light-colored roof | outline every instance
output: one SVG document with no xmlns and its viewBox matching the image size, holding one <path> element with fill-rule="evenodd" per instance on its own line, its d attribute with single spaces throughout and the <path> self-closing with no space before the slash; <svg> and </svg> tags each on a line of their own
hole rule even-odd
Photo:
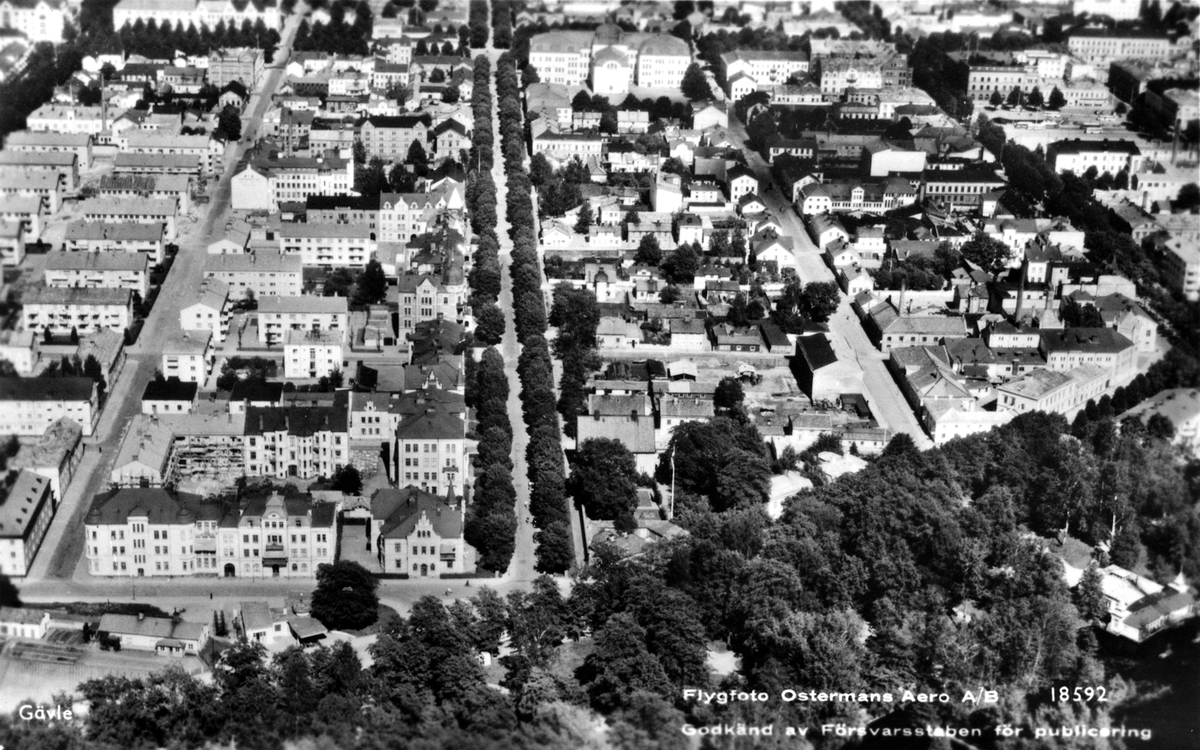
<svg viewBox="0 0 1200 750">
<path fill-rule="evenodd" d="M 321 297 L 310 295 L 302 296 L 264 296 L 259 298 L 258 309 L 260 316 L 264 314 L 348 314 L 348 300 L 344 297 L 337 296 Z"/>
<path fill-rule="evenodd" d="M 130 304 L 132 291 L 127 289 L 95 288 L 65 288 L 40 286 L 27 289 L 22 299 L 23 304 L 60 305 L 117 305 L 126 306 Z"/>
<path fill-rule="evenodd" d="M 149 265 L 149 258 L 145 254 L 117 252 L 78 252 L 54 251 L 47 254 L 45 260 L 45 270 L 50 271 L 87 271 L 146 272 Z"/>
</svg>

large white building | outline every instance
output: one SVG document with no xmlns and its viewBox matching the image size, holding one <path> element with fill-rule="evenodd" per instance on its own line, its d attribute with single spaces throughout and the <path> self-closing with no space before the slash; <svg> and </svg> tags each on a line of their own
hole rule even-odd
<svg viewBox="0 0 1200 750">
<path fill-rule="evenodd" d="M 67 2 L 63 0 L 3 0 L 0 4 L 0 27 L 18 31 L 34 42 L 48 42 L 57 44 L 63 41 L 64 22 L 67 10 Z"/>
<path fill-rule="evenodd" d="M 148 255 L 124 253 L 93 253 L 57 251 L 46 254 L 43 274 L 46 285 L 50 287 L 65 287 L 127 289 L 138 293 L 144 301 L 149 291 L 149 260 Z"/>
<path fill-rule="evenodd" d="M 678 89 L 688 66 L 693 61 L 687 43 L 671 35 L 625 32 L 613 23 L 607 23 L 592 31 L 553 31 L 531 38 L 529 63 L 537 70 L 541 81 L 572 86 L 591 82 L 594 93 L 609 96 L 626 93 L 632 85 L 651 88 Z"/>
<path fill-rule="evenodd" d="M 280 29 L 280 13 L 277 3 L 272 0 L 247 0 L 243 3 L 232 0 L 121 0 L 112 10 L 113 28 L 119 29 L 127 25 L 133 25 L 139 20 L 146 22 L 154 21 L 161 28 L 164 24 L 185 29 L 189 26 L 214 28 L 222 22 L 240 28 L 245 20 L 253 24 L 260 18 L 268 29 Z"/>
<path fill-rule="evenodd" d="M 364 224 L 317 224 L 288 222 L 283 224 L 278 231 L 280 250 L 284 255 L 298 257 L 303 266 L 325 268 L 339 267 L 364 268 L 374 255 L 376 244 L 371 230 Z"/>
<path fill-rule="evenodd" d="M 253 499 L 241 511 L 225 509 L 215 503 L 202 502 L 193 496 L 177 495 L 162 488 L 126 488 L 96 496 L 85 520 L 85 540 L 89 574 L 104 577 L 204 576 L 243 577 L 314 577 L 318 565 L 332 562 L 336 546 L 335 506 L 327 503 L 316 503 L 306 498 L 287 498 L 277 495 Z"/>
<path fill-rule="evenodd" d="M 337 469 L 350 463 L 349 437 L 347 429 L 347 404 L 336 401 L 333 407 L 248 407 L 245 416 L 245 473 L 250 476 L 264 476 L 282 479 L 289 477 L 311 478 L 318 476 L 332 477 Z"/>
<path fill-rule="evenodd" d="M 278 345 L 284 342 L 287 331 L 347 331 L 349 314 L 347 298 L 338 296 L 325 297 L 307 296 L 291 297 L 261 297 L 258 306 L 258 325 L 260 342 L 267 345 Z"/>
<path fill-rule="evenodd" d="M 135 223 L 163 226 L 164 239 L 169 242 L 176 238 L 176 220 L 178 201 L 172 198 L 164 198 L 133 200 L 127 198 L 98 197 L 82 200 L 77 209 L 86 221 L 113 224 L 124 224 Z"/>
<path fill-rule="evenodd" d="M 0 434 L 40 436 L 61 418 L 71 419 L 81 427 L 84 436 L 92 436 L 98 414 L 98 395 L 95 381 L 86 377 L 68 377 L 45 379 L 0 378 Z"/>
<path fill-rule="evenodd" d="M 422 490 L 410 485 L 400 489 L 381 489 L 371 497 L 371 513 L 377 533 L 375 541 L 378 560 L 385 573 L 405 573 L 412 577 L 437 577 L 444 573 L 459 573 L 465 570 L 464 562 L 466 546 L 463 536 L 465 510 L 459 499 Z"/>
<path fill-rule="evenodd" d="M 205 279 L 200 283 L 198 300 L 182 308 L 180 314 L 180 328 L 185 331 L 202 331 L 211 335 L 214 341 L 223 342 L 228 331 L 230 316 L 230 298 L 228 285 L 214 279 Z"/>
<path fill-rule="evenodd" d="M 288 330 L 284 342 L 284 376 L 288 378 L 319 378 L 327 376 L 335 370 L 341 371 L 343 367 L 344 337 L 345 332 L 341 330 Z"/>
<path fill-rule="evenodd" d="M 244 166 L 231 180 L 231 199 L 234 210 L 277 212 L 281 203 L 290 202 L 304 203 L 309 195 L 354 195 L 354 166 L 353 159 L 290 157 L 273 161 L 255 163 Z"/>
<path fill-rule="evenodd" d="M 212 255 L 208 258 L 205 265 L 204 276 L 227 284 L 231 295 L 236 299 L 246 296 L 247 291 L 257 296 L 299 296 L 303 291 L 303 262 L 301 257 L 268 251 L 258 251 L 253 253 Z"/>
<path fill-rule="evenodd" d="M 132 293 L 129 289 L 96 288 L 35 287 L 26 291 L 22 299 L 21 326 L 23 330 L 42 332 L 47 330 L 56 335 L 68 335 L 74 330 L 79 336 L 108 328 L 121 333 L 133 323 Z"/>
</svg>

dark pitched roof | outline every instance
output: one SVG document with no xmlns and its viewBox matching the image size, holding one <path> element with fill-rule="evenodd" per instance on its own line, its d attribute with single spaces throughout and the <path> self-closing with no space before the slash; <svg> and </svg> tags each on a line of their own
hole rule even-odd
<svg viewBox="0 0 1200 750">
<path fill-rule="evenodd" d="M 334 407 L 261 407 L 249 406 L 246 412 L 246 435 L 259 435 L 269 432 L 285 432 L 291 436 L 308 437 L 322 431 L 347 432 L 347 410 Z"/>
<path fill-rule="evenodd" d="M 161 381 L 155 380 L 150 382 L 145 389 L 143 396 L 143 401 L 194 401 L 199 387 L 199 383 L 191 382 L 184 382 L 175 376 Z"/>
<path fill-rule="evenodd" d="M 397 440 L 453 440 L 465 438 L 466 424 L 462 419 L 449 411 L 430 403 L 423 410 L 402 416 L 397 431 Z"/>
<path fill-rule="evenodd" d="M 90 400 L 95 384 L 91 378 L 82 377 L 31 378 L 9 377 L 0 377 L 0 401 L 23 401 Z"/>
<path fill-rule="evenodd" d="M 379 196 L 350 196 L 328 195 L 307 195 L 305 203 L 306 210 L 325 210 L 338 209 L 372 211 L 378 211 L 380 205 Z"/>
<path fill-rule="evenodd" d="M 378 116 L 372 116 L 367 118 L 368 123 L 377 128 L 396 128 L 409 129 L 414 128 L 420 125 L 428 128 L 431 124 L 431 117 L 427 114 L 420 115 Z"/>
<path fill-rule="evenodd" d="M 399 489 L 380 489 L 371 498 L 372 517 L 381 523 L 380 536 L 393 539 L 405 539 L 411 535 L 422 515 L 428 517 L 436 534 L 443 539 L 461 538 L 463 530 L 463 519 L 459 509 L 444 502 L 441 497 L 412 486 Z"/>
<path fill-rule="evenodd" d="M 124 524 L 131 515 L 147 516 L 150 524 L 193 523 L 200 506 L 199 497 L 182 493 L 174 494 L 162 488 L 126 488 L 95 496 L 85 522 L 99 525 Z"/>
<path fill-rule="evenodd" d="M 812 372 L 824 367 L 833 364 L 837 361 L 837 356 L 825 336 L 821 335 L 799 337 L 797 345 L 800 352 Z"/>
<path fill-rule="evenodd" d="M 1042 345 L 1048 353 L 1063 351 L 1085 351 L 1095 353 L 1117 353 L 1132 347 L 1133 343 L 1128 338 L 1112 329 L 1104 328 L 1074 328 L 1062 330 L 1042 330 L 1041 335 Z"/>
<path fill-rule="evenodd" d="M 255 401 L 277 403 L 282 401 L 283 383 L 269 383 L 254 379 L 238 380 L 231 389 L 230 401 Z"/>
</svg>

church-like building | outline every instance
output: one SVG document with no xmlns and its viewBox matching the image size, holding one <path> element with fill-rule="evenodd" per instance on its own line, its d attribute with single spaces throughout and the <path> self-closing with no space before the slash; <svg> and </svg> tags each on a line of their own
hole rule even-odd
<svg viewBox="0 0 1200 750">
<path fill-rule="evenodd" d="M 537 71 L 542 82 L 568 85 L 589 84 L 593 93 L 610 97 L 627 94 L 631 86 L 661 89 L 679 89 L 692 58 L 688 43 L 670 34 L 627 32 L 612 23 L 607 23 L 592 31 L 557 31 L 536 35 L 531 40 L 529 62 Z"/>
</svg>

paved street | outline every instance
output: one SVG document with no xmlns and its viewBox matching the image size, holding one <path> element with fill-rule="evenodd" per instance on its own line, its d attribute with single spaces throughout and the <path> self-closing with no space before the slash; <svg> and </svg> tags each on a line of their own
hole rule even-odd
<svg viewBox="0 0 1200 750">
<path fill-rule="evenodd" d="M 491 174 L 497 188 L 497 230 L 500 246 L 499 256 L 502 284 L 497 304 L 505 313 L 506 329 L 498 351 L 503 355 L 509 387 L 508 412 L 513 433 L 512 452 L 512 478 L 516 496 L 516 515 L 518 522 L 514 554 L 504 579 L 512 583 L 529 582 L 537 578 L 533 522 L 527 509 L 530 497 L 526 457 L 528 436 L 523 419 L 520 397 L 521 388 L 517 368 L 521 348 L 517 340 L 514 321 L 512 280 L 510 274 L 513 244 L 509 234 L 510 222 L 507 216 L 507 187 L 501 148 L 498 114 L 499 108 L 494 76 L 500 55 L 505 51 L 492 48 L 490 39 L 486 51 L 493 70 L 492 89 L 493 127 L 495 160 Z"/>
<path fill-rule="evenodd" d="M 864 395 L 881 426 L 909 434 L 920 449 L 932 447 L 932 442 L 925 433 L 887 369 L 884 355 L 872 344 L 850 305 L 850 299 L 842 294 L 837 312 L 828 322 L 830 344 L 840 359 L 855 361 L 863 372 Z M 741 145 L 749 166 L 764 185 L 772 186 L 762 192 L 762 197 L 784 229 L 783 234 L 792 239 L 801 282 L 835 281 L 834 275 L 825 263 L 787 197 L 781 195 L 772 178 L 769 166 L 759 154 L 746 146 L 747 135 L 743 124 L 732 115 L 729 119 L 729 131 Z"/>
</svg>

